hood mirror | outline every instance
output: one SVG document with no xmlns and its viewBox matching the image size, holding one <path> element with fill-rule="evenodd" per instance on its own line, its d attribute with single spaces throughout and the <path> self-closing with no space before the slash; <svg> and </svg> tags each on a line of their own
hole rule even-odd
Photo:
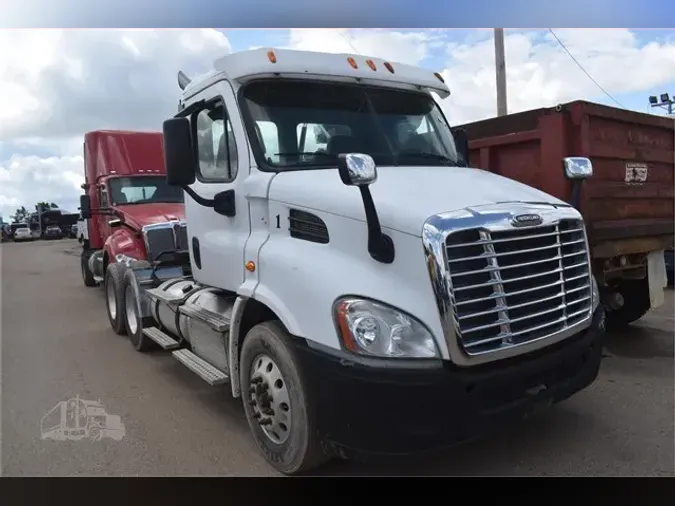
<svg viewBox="0 0 675 506">
<path fill-rule="evenodd" d="M 358 153 L 338 154 L 338 168 L 341 179 L 345 185 L 354 186 L 362 186 L 374 183 L 377 179 L 377 169 L 374 160 L 370 155 Z"/>
</svg>

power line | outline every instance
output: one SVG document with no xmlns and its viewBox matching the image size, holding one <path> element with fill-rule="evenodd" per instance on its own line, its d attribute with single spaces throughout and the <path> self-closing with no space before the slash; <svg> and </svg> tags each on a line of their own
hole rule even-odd
<svg viewBox="0 0 675 506">
<path fill-rule="evenodd" d="M 360 54 L 360 53 L 356 48 L 352 42 L 352 39 L 350 35 L 340 30 L 339 32 L 340 34 L 345 40 L 355 53 Z"/>
<path fill-rule="evenodd" d="M 570 57 L 576 64 L 595 85 L 608 97 L 622 108 L 627 108 L 622 104 L 616 99 L 608 92 L 591 76 L 581 64 L 572 54 L 569 50 L 558 37 L 550 27 L 549 31 L 560 45 Z"/>
</svg>

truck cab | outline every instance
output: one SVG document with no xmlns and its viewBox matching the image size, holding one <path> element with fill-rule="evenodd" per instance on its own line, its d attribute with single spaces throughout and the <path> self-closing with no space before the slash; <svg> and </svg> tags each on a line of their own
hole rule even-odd
<svg viewBox="0 0 675 506">
<path fill-rule="evenodd" d="M 572 206 L 543 192 L 489 172 L 466 167 L 467 139 L 454 135 L 432 94 L 447 97 L 449 90 L 439 73 L 365 56 L 262 49 L 228 55 L 215 62 L 213 72 L 195 82 L 178 73 L 182 92 L 177 115 L 163 125 L 168 183 L 185 191 L 187 247 L 170 258 L 110 266 L 119 271 L 121 296 L 126 331 L 136 351 L 162 347 L 211 385 L 229 383 L 233 397 L 241 397 L 253 438 L 269 464 L 286 475 L 304 472 L 332 457 L 415 452 L 453 444 L 527 415 L 536 407 L 560 401 L 591 384 L 599 371 L 604 315 L 590 267 L 584 220 Z M 559 160 L 583 175 L 591 171 L 588 159 Z"/>
</svg>

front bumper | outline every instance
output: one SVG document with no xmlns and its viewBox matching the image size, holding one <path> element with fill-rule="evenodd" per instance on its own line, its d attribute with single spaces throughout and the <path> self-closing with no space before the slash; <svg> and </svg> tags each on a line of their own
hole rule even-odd
<svg viewBox="0 0 675 506">
<path fill-rule="evenodd" d="M 357 454 L 402 454 L 434 450 L 478 437 L 491 430 L 521 419 L 538 408 L 561 401 L 591 384 L 597 377 L 601 360 L 604 314 L 599 307 L 594 316 L 592 328 L 540 351 L 494 364 L 463 369 L 446 363 L 443 368 L 422 370 L 385 369 L 345 363 L 339 359 L 303 347 L 301 355 L 310 378 L 315 378 L 313 394 L 319 419 L 318 426 L 326 451 L 341 456 L 353 456 Z"/>
</svg>

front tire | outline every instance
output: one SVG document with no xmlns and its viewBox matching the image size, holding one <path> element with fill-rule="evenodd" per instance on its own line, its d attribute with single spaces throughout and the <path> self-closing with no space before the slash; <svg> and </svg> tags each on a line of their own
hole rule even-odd
<svg viewBox="0 0 675 506">
<path fill-rule="evenodd" d="M 106 304 L 107 313 L 111 326 L 115 332 L 120 335 L 126 335 L 126 330 L 125 313 L 123 284 L 124 266 L 118 263 L 112 263 L 107 266 L 104 281 Z"/>
<path fill-rule="evenodd" d="M 291 344 L 291 337 L 279 321 L 270 321 L 256 325 L 247 334 L 242 345 L 240 375 L 243 403 L 248 423 L 256 443 L 268 463 L 283 474 L 292 475 L 307 472 L 330 459 L 321 449 L 317 425 L 317 419 L 309 381 L 304 377 L 298 357 Z"/>
</svg>

